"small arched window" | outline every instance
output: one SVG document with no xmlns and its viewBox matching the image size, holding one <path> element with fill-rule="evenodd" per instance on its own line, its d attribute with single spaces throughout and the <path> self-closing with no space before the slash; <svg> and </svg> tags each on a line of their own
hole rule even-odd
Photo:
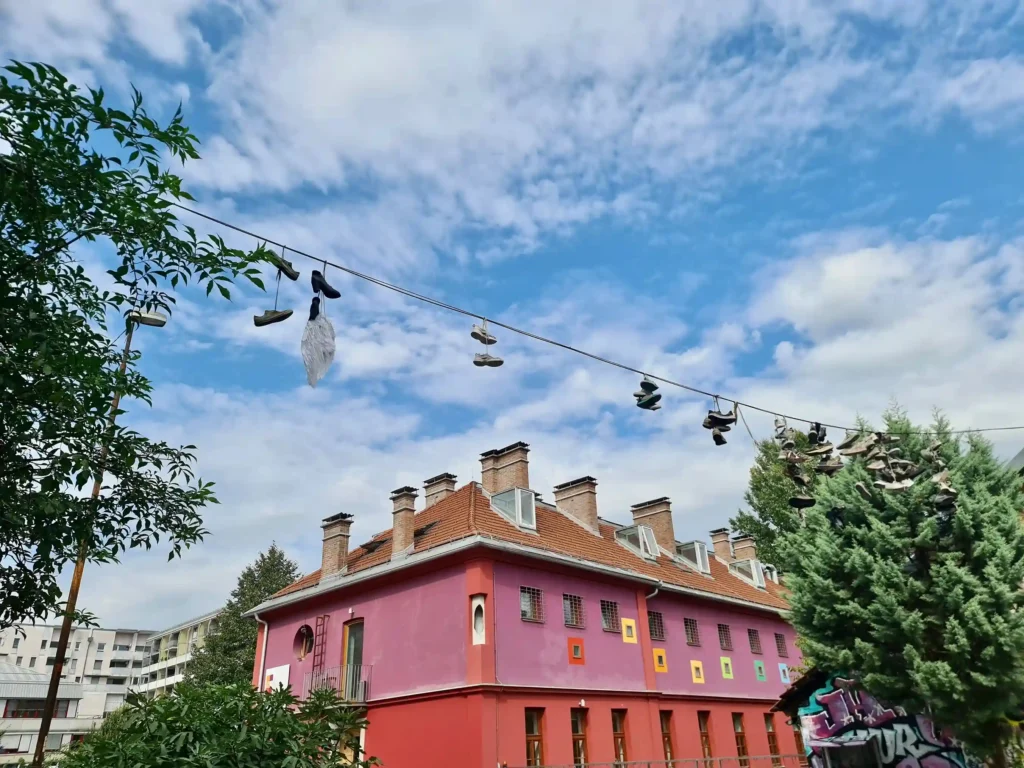
<svg viewBox="0 0 1024 768">
<path fill-rule="evenodd" d="M 312 629 L 309 625 L 302 625 L 296 633 L 293 645 L 293 648 L 296 658 L 301 661 L 305 659 L 308 654 L 312 652 L 314 644 L 314 633 Z"/>
<path fill-rule="evenodd" d="M 485 595 L 474 595 L 471 599 L 472 633 L 473 640 L 472 641 L 473 645 L 478 645 L 485 644 L 486 638 L 485 601 Z"/>
</svg>

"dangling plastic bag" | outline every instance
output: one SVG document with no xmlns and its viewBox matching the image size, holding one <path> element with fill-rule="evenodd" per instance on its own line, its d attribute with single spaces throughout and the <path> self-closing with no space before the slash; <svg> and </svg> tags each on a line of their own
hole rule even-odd
<svg viewBox="0 0 1024 768">
<path fill-rule="evenodd" d="M 315 388 L 317 382 L 323 378 L 333 361 L 335 350 L 335 343 L 336 335 L 332 323 L 324 314 L 320 313 L 313 319 L 307 322 L 301 342 L 301 352 L 307 374 L 307 379 L 310 386 Z"/>
</svg>

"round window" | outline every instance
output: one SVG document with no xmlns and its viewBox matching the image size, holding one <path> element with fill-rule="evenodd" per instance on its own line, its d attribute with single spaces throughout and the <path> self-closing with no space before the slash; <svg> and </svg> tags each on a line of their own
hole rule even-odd
<svg viewBox="0 0 1024 768">
<path fill-rule="evenodd" d="M 310 626 L 306 625 L 302 625 L 296 633 L 293 646 L 294 652 L 297 659 L 304 660 L 307 655 L 312 652 L 314 643 L 314 633 Z"/>
</svg>

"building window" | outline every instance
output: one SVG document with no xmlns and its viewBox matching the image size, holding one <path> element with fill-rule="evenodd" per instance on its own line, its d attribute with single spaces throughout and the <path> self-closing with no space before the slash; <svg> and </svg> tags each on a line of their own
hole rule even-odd
<svg viewBox="0 0 1024 768">
<path fill-rule="evenodd" d="M 520 601 L 521 617 L 523 621 L 540 622 L 544 622 L 543 598 L 543 594 L 542 590 L 531 587 L 521 586 L 520 591 Z"/>
<path fill-rule="evenodd" d="M 618 607 L 617 602 L 611 601 L 601 600 L 600 605 L 602 625 L 602 630 L 619 633 L 621 630 Z"/>
<path fill-rule="evenodd" d="M 526 708 L 525 713 L 526 751 L 526 766 L 543 766 L 543 735 L 542 731 L 543 709 Z"/>
<path fill-rule="evenodd" d="M 23 663 L 24 657 L 18 656 L 16 659 L 16 665 L 20 667 Z"/>
<path fill-rule="evenodd" d="M 779 656 L 784 658 L 788 657 L 788 650 L 784 634 L 780 633 L 775 633 L 775 640 L 778 653 Z"/>
<path fill-rule="evenodd" d="M 80 649 L 81 641 L 75 641 L 74 646 L 74 651 L 78 651 Z"/>
<path fill-rule="evenodd" d="M 93 666 L 93 671 L 97 671 L 101 670 L 102 666 L 102 660 L 95 660 Z"/>
<path fill-rule="evenodd" d="M 574 766 L 584 766 L 587 762 L 587 745 L 586 738 L 587 710 L 580 708 L 573 708 L 571 711 L 571 723 Z"/>
<path fill-rule="evenodd" d="M 768 742 L 769 753 L 772 757 L 772 766 L 783 766 L 779 751 L 777 736 L 774 724 L 774 715 L 771 713 L 764 713 L 765 728 Z"/>
<path fill-rule="evenodd" d="M 297 631 L 293 641 L 293 651 L 295 656 L 299 661 L 303 661 L 313 650 L 314 642 L 314 632 L 310 626 L 303 624 Z"/>
<path fill-rule="evenodd" d="M 19 637 L 15 637 L 13 638 L 12 647 L 14 649 L 18 649 L 19 647 L 21 638 Z"/>
<path fill-rule="evenodd" d="M 736 744 L 737 754 L 740 759 L 738 764 L 743 768 L 747 768 L 749 765 L 747 743 L 744 728 L 743 717 L 742 713 L 732 713 L 732 719 Z"/>
<path fill-rule="evenodd" d="M 702 754 L 703 758 L 711 758 L 713 755 L 710 728 L 710 711 L 698 711 L 697 714 Z"/>
<path fill-rule="evenodd" d="M 37 719 L 41 718 L 45 709 L 45 699 L 11 699 L 6 702 L 2 717 L 6 719 L 19 718 L 26 718 Z M 53 716 L 57 718 L 68 718 L 70 700 L 57 700 Z"/>
<path fill-rule="evenodd" d="M 472 641 L 473 645 L 482 645 L 486 643 L 485 606 L 486 595 L 480 594 L 471 596 L 472 628 Z"/>
<path fill-rule="evenodd" d="M 722 650 L 733 650 L 730 625 L 725 624 L 717 624 L 720 646 Z"/>
<path fill-rule="evenodd" d="M 684 626 L 686 635 L 687 645 L 692 646 L 701 646 L 698 624 L 696 620 L 691 618 L 684 618 Z"/>
<path fill-rule="evenodd" d="M 583 601 L 580 596 L 568 594 L 563 594 L 563 606 L 564 624 L 568 627 L 582 628 L 585 626 Z"/>
<path fill-rule="evenodd" d="M 97 653 L 103 653 L 105 649 L 105 643 L 102 643 L 102 642 L 97 644 Z"/>
<path fill-rule="evenodd" d="M 613 742 L 615 758 L 615 765 L 619 766 L 625 764 L 628 759 L 627 755 L 626 736 L 626 719 L 627 711 L 620 709 L 613 709 L 611 713 L 612 717 Z"/>
<path fill-rule="evenodd" d="M 29 668 L 34 668 L 36 664 L 37 657 L 30 657 L 29 664 Z"/>
<path fill-rule="evenodd" d="M 650 636 L 652 640 L 657 640 L 661 641 L 665 640 L 665 631 L 662 613 L 655 611 L 649 611 L 648 615 Z"/>
<path fill-rule="evenodd" d="M 660 719 L 662 739 L 664 756 L 666 761 L 672 761 L 674 758 L 674 752 L 671 729 L 672 721 L 672 711 L 660 711 Z"/>
<path fill-rule="evenodd" d="M 44 639 L 44 640 L 41 641 L 41 649 L 46 649 L 48 644 L 48 641 Z"/>
<path fill-rule="evenodd" d="M 807 751 L 804 743 L 802 731 L 799 720 L 793 724 L 794 738 L 798 755 L 799 765 L 805 767 L 809 765 L 807 757 Z"/>
<path fill-rule="evenodd" d="M 751 652 L 755 654 L 762 654 L 762 648 L 758 629 L 748 628 L 748 639 Z"/>
</svg>

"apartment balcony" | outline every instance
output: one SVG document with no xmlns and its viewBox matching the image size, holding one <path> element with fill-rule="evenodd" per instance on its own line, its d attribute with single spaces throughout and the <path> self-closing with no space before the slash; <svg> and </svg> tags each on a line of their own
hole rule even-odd
<svg viewBox="0 0 1024 768">
<path fill-rule="evenodd" d="M 306 700 L 312 691 L 320 689 L 330 689 L 336 691 L 347 701 L 359 703 L 365 703 L 369 698 L 372 665 L 344 665 L 329 668 L 316 672 L 306 673 L 304 676 L 301 699 Z"/>
</svg>

